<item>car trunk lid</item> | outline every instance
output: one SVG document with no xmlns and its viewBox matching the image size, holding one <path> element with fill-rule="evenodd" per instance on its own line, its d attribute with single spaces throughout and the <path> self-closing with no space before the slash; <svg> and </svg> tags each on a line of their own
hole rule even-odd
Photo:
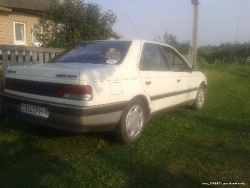
<svg viewBox="0 0 250 188">
<path fill-rule="evenodd" d="M 33 78 L 34 79 L 41 78 L 60 79 L 64 79 L 79 80 L 79 69 L 76 67 L 67 67 L 62 65 L 56 64 L 50 64 L 46 63 L 46 64 L 24 65 L 26 66 L 12 66 L 8 67 L 7 73 L 7 77 L 11 77 L 23 79 L 29 79 Z"/>
</svg>

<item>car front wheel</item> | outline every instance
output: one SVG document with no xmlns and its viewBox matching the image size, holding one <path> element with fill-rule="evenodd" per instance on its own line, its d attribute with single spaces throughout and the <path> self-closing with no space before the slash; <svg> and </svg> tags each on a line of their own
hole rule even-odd
<svg viewBox="0 0 250 188">
<path fill-rule="evenodd" d="M 122 143 L 127 144 L 134 142 L 140 139 L 144 131 L 145 127 L 146 111 L 143 102 L 139 99 L 136 98 L 130 101 L 130 102 L 124 110 L 116 130 L 115 131 L 115 135 Z"/>
</svg>

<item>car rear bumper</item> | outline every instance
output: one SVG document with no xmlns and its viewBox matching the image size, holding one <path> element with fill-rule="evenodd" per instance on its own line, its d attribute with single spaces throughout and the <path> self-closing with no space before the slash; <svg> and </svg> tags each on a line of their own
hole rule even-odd
<svg viewBox="0 0 250 188">
<path fill-rule="evenodd" d="M 69 131 L 80 132 L 105 131 L 109 131 L 114 129 L 116 125 L 119 121 L 127 102 L 122 102 L 113 104 L 109 104 L 91 107 L 79 106 L 64 104 L 54 103 L 17 96 L 6 93 L 0 93 L 3 106 L 4 113 L 11 116 L 30 122 L 41 125 L 55 128 Z M 21 112 L 21 103 L 27 104 L 40 107 L 47 108 L 49 112 L 49 118 L 45 119 L 46 118 L 39 117 Z"/>
</svg>

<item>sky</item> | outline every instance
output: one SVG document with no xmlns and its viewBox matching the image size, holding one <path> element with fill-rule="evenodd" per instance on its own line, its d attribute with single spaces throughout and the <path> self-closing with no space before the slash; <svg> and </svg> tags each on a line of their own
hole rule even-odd
<svg viewBox="0 0 250 188">
<path fill-rule="evenodd" d="M 192 39 L 193 21 L 193 5 L 191 4 L 191 0 L 85 0 L 84 3 L 95 3 L 101 6 L 103 11 L 107 11 L 110 10 L 116 14 L 117 20 L 113 27 L 113 31 L 123 36 L 122 39 L 141 39 L 153 41 L 162 41 L 166 30 L 168 34 L 176 36 L 179 42 L 186 41 Z M 209 45 L 219 45 L 222 43 L 230 42 L 232 43 L 237 42 L 241 43 L 250 42 L 250 0 L 200 0 L 199 9 L 198 32 L 198 46 Z"/>
</svg>

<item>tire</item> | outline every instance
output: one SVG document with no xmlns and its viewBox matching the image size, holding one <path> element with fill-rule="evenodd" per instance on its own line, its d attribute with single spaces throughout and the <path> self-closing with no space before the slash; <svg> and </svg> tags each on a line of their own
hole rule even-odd
<svg viewBox="0 0 250 188">
<path fill-rule="evenodd" d="M 114 132 L 117 139 L 121 142 L 125 144 L 129 144 L 134 142 L 140 139 L 141 138 L 145 128 L 146 118 L 146 112 L 145 107 L 143 103 L 140 99 L 136 98 L 131 100 L 124 110 L 120 120 L 116 129 Z"/>
<path fill-rule="evenodd" d="M 203 109 L 205 102 L 205 89 L 204 85 L 200 85 L 197 92 L 196 97 L 193 103 L 192 108 L 196 110 L 200 110 Z"/>
</svg>

